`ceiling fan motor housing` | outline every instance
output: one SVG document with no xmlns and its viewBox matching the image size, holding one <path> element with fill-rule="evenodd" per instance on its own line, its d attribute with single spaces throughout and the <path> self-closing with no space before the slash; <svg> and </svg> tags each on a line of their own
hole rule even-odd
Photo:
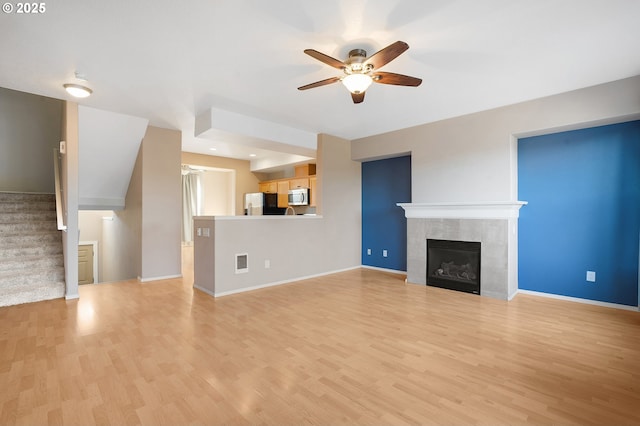
<svg viewBox="0 0 640 426">
<path fill-rule="evenodd" d="M 366 72 L 371 70 L 367 69 L 366 71 L 363 65 L 366 60 L 366 51 L 362 49 L 354 49 L 349 52 L 349 58 L 345 62 L 348 68 L 344 71 L 349 74 L 353 73 Z"/>
</svg>

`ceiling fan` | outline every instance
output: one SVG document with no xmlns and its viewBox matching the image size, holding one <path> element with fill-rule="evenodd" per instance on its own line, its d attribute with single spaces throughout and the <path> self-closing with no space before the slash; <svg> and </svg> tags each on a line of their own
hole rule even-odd
<svg viewBox="0 0 640 426">
<path fill-rule="evenodd" d="M 343 76 L 329 78 L 299 87 L 298 90 L 305 90 L 326 85 L 340 81 L 350 91 L 354 104 L 363 102 L 366 90 L 373 82 L 385 84 L 417 87 L 423 81 L 419 78 L 377 70 L 397 57 L 409 48 L 408 44 L 402 41 L 398 41 L 377 52 L 368 59 L 365 51 L 361 49 L 354 49 L 349 52 L 349 58 L 343 62 L 313 49 L 305 49 L 304 53 L 328 65 L 343 71 Z"/>
</svg>

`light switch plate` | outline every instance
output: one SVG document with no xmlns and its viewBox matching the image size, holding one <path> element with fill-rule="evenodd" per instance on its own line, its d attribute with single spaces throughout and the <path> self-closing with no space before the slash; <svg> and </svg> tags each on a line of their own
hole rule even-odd
<svg viewBox="0 0 640 426">
<path fill-rule="evenodd" d="M 591 282 L 595 282 L 596 280 L 596 275 L 595 271 L 587 271 L 586 274 L 586 281 Z"/>
</svg>

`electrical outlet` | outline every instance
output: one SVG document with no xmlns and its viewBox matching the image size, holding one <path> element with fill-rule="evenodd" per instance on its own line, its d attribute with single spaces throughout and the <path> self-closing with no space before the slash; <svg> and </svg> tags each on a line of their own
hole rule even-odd
<svg viewBox="0 0 640 426">
<path fill-rule="evenodd" d="M 595 282 L 596 280 L 596 275 L 595 271 L 587 271 L 586 274 L 586 281 L 591 282 Z"/>
<path fill-rule="evenodd" d="M 270 269 L 270 261 L 271 260 L 267 259 L 264 261 L 264 265 L 265 269 Z"/>
<path fill-rule="evenodd" d="M 382 254 L 384 258 L 385 256 L 385 259 L 388 255 L 388 253 L 386 249 L 382 251 Z"/>
<path fill-rule="evenodd" d="M 372 253 L 370 248 L 368 248 L 367 251 L 367 255 L 371 255 L 371 253 Z"/>
</svg>

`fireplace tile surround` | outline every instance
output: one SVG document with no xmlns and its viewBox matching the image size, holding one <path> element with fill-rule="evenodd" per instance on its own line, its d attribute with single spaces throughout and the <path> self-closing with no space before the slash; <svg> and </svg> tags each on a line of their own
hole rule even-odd
<svg viewBox="0 0 640 426">
<path fill-rule="evenodd" d="M 513 202 L 467 203 L 398 203 L 404 209 L 407 220 L 407 282 L 426 285 L 426 239 L 436 239 L 481 242 L 481 295 L 504 300 L 509 300 L 514 296 L 518 289 L 517 278 L 517 223 L 519 209 L 527 202 L 517 201 Z"/>
</svg>

